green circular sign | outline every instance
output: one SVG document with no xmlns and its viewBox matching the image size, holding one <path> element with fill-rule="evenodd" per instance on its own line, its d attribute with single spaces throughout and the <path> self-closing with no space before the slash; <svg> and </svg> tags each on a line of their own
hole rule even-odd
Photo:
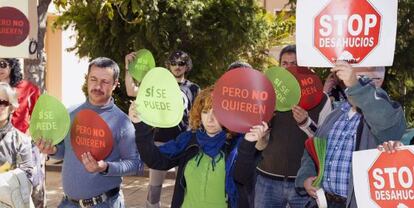
<svg viewBox="0 0 414 208">
<path fill-rule="evenodd" d="M 149 50 L 145 49 L 140 49 L 142 50 L 137 51 L 135 59 L 128 66 L 128 68 L 129 72 L 134 79 L 140 82 L 141 82 L 145 75 L 148 71 L 155 67 L 155 60 L 152 54 Z"/>
<path fill-rule="evenodd" d="M 265 75 L 271 82 L 274 88 L 276 95 L 276 106 L 275 111 L 287 111 L 291 110 L 293 106 L 298 104 L 300 100 L 301 96 L 301 89 L 299 83 L 293 74 L 284 68 L 274 66 L 265 71 Z"/>
<path fill-rule="evenodd" d="M 52 96 L 44 94 L 40 96 L 35 105 L 31 117 L 29 130 L 32 137 L 34 141 L 41 139 L 45 139 L 51 141 L 53 145 L 60 143 L 64 138 L 69 130 L 70 124 L 70 118 L 66 108 L 61 102 Z"/>
<path fill-rule="evenodd" d="M 169 70 L 161 67 L 156 67 L 149 71 L 142 81 L 136 99 L 137 109 L 143 122 L 154 127 L 166 128 L 173 127 L 179 124 L 183 117 L 184 108 L 183 95 L 176 80 Z"/>
</svg>

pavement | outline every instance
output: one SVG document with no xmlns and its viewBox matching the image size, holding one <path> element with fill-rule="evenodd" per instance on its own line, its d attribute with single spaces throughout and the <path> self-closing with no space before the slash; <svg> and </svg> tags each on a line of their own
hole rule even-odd
<svg viewBox="0 0 414 208">
<path fill-rule="evenodd" d="M 142 176 L 129 176 L 122 178 L 124 179 L 121 188 L 124 194 L 125 202 L 127 208 L 144 208 L 146 200 L 147 188 L 149 180 L 148 177 L 148 168 L 145 168 L 144 175 Z M 52 208 L 57 207 L 62 198 L 63 194 L 61 179 L 61 161 L 49 160 L 46 165 L 46 179 L 47 207 Z M 173 192 L 175 180 L 174 179 L 174 171 L 170 170 L 164 183 L 161 198 L 161 207 L 166 208 L 170 207 L 171 200 Z"/>
</svg>

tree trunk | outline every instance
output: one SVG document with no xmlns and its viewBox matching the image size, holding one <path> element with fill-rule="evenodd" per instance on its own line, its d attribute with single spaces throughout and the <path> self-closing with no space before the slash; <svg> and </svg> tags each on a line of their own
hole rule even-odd
<svg viewBox="0 0 414 208">
<path fill-rule="evenodd" d="M 46 90 L 45 82 L 46 66 L 46 55 L 44 51 L 44 39 L 46 31 L 46 26 L 47 14 L 48 8 L 52 0 L 38 0 L 37 12 L 38 14 L 38 34 L 37 55 L 37 59 L 24 59 L 24 77 L 35 84 L 41 89 L 42 93 Z"/>
</svg>

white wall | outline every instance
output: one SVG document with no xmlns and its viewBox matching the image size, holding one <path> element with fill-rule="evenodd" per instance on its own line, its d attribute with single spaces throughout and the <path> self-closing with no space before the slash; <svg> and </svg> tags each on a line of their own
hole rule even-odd
<svg viewBox="0 0 414 208">
<path fill-rule="evenodd" d="M 67 49 L 73 47 L 76 41 L 75 38 L 75 32 L 69 27 L 67 31 L 62 31 L 62 103 L 67 107 L 84 102 L 86 98 L 82 90 L 82 86 L 84 82 L 84 76 L 87 72 L 88 63 L 88 59 L 84 58 L 80 59 L 74 52 L 68 52 Z"/>
</svg>

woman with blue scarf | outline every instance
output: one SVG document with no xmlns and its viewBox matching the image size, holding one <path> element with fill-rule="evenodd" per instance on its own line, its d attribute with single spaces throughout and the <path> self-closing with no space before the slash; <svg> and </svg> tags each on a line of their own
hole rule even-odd
<svg viewBox="0 0 414 208">
<path fill-rule="evenodd" d="M 139 113 L 134 110 L 135 108 L 132 103 L 129 114 L 131 119 L 134 123 L 136 130 L 136 142 L 142 160 L 151 168 L 161 170 L 168 170 L 174 167 L 178 166 L 178 170 L 171 207 L 174 208 L 184 207 L 211 208 L 224 208 L 229 207 L 234 208 L 242 205 L 237 205 L 237 191 L 236 184 L 232 176 L 238 174 L 233 172 L 236 155 L 244 154 L 244 151 L 237 153 L 237 147 L 240 140 L 254 148 L 255 142 L 263 138 L 268 128 L 267 124 L 263 122 L 262 125 L 253 126 L 243 139 L 243 135 L 234 136 L 224 129 L 215 118 L 212 107 L 212 95 L 213 88 L 209 87 L 199 93 L 190 112 L 190 124 L 191 130 L 180 134 L 177 138 L 159 147 L 154 146 L 153 132 L 151 127 L 140 121 L 139 117 Z"/>
</svg>

